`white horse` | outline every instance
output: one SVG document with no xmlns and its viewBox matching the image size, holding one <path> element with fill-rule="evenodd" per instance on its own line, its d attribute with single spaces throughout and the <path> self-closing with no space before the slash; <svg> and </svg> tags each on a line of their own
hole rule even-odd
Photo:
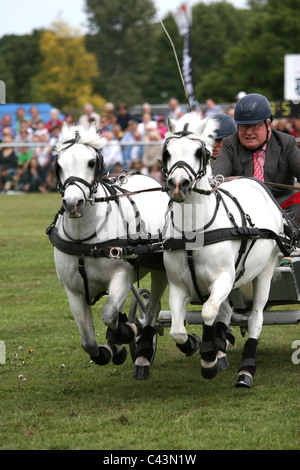
<svg viewBox="0 0 300 470">
<path fill-rule="evenodd" d="M 200 346 L 202 375 L 207 378 L 213 378 L 218 370 L 217 355 L 225 356 L 226 346 L 226 331 L 229 324 L 232 312 L 227 299 L 232 289 L 243 286 L 252 281 L 254 290 L 252 311 L 249 315 L 248 324 L 249 337 L 245 344 L 241 361 L 238 371 L 236 386 L 250 388 L 256 367 L 255 358 L 258 338 L 263 324 L 263 309 L 267 301 L 273 273 L 280 250 L 273 237 L 283 232 L 283 217 L 277 205 L 260 183 L 253 179 L 242 178 L 227 182 L 213 188 L 207 173 L 217 122 L 211 118 L 202 120 L 193 114 L 183 116 L 178 122 L 169 119 L 169 131 L 166 135 L 166 139 L 163 157 L 170 197 L 173 202 L 173 208 L 170 212 L 168 231 L 165 242 L 164 261 L 170 288 L 169 301 L 172 319 L 170 334 L 183 350 L 189 350 L 190 339 L 184 326 L 184 321 L 187 303 L 198 299 L 202 300 L 203 338 Z"/>
<path fill-rule="evenodd" d="M 152 178 L 141 175 L 124 176 L 113 185 L 110 179 L 106 181 L 99 176 L 103 173 L 103 159 L 99 149 L 107 142 L 96 131 L 95 125 L 88 129 L 64 124 L 61 141 L 56 146 L 55 172 L 62 195 L 62 209 L 48 230 L 50 239 L 54 246 L 54 257 L 58 277 L 67 294 L 71 310 L 79 329 L 83 348 L 97 365 L 105 365 L 112 359 L 116 365 L 125 361 L 127 353 L 124 344 L 131 342 L 136 336 L 140 336 L 133 376 L 138 379 L 144 379 L 148 377 L 155 323 L 159 312 L 159 302 L 167 284 L 165 272 L 155 265 L 153 270 L 143 268 L 143 262 L 121 259 L 117 256 L 122 250 L 132 246 L 145 251 L 148 239 L 159 241 L 169 198 L 161 189 L 161 185 Z M 137 267 L 140 279 L 151 270 L 151 293 L 146 312 L 143 332 L 138 331 L 136 324 L 128 323 L 127 317 L 122 314 L 122 307 L 137 277 Z M 108 291 L 107 301 L 102 311 L 102 321 L 108 328 L 106 335 L 108 342 L 98 346 L 95 337 L 91 306 L 99 293 Z M 136 191 L 141 193 L 128 197 L 126 191 Z M 142 192 L 152 188 L 157 188 L 152 192 Z M 136 258 L 137 254 L 131 254 L 131 258 Z"/>
</svg>

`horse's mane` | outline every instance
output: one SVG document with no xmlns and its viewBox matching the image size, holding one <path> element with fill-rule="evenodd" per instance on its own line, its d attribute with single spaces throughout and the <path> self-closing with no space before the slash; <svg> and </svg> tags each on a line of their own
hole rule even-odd
<svg viewBox="0 0 300 470">
<path fill-rule="evenodd" d="M 63 125 L 61 136 L 54 149 L 54 153 L 58 153 L 58 152 L 67 148 L 69 144 L 68 141 L 71 141 L 77 138 L 76 142 L 89 146 L 97 150 L 101 148 L 106 144 L 107 140 L 102 136 L 97 133 L 95 124 L 93 123 L 88 129 L 81 125 L 75 125 L 69 126 L 66 122 Z M 78 137 L 75 136 L 78 134 Z"/>
<path fill-rule="evenodd" d="M 170 133 L 172 134 L 183 131 L 185 125 L 188 124 L 187 130 L 204 143 L 209 150 L 211 151 L 218 128 L 219 125 L 217 120 L 210 117 L 202 119 L 197 113 L 193 112 L 184 115 L 178 120 L 176 121 L 169 118 L 168 121 L 168 125 Z"/>
</svg>

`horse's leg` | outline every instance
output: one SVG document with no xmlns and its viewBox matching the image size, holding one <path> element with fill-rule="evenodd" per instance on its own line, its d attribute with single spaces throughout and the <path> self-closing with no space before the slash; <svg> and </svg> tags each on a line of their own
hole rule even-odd
<svg viewBox="0 0 300 470">
<path fill-rule="evenodd" d="M 151 290 L 150 297 L 145 309 L 145 320 L 144 327 L 138 340 L 136 349 L 135 360 L 135 364 L 133 372 L 133 377 L 140 380 L 146 380 L 149 376 L 150 364 L 154 353 L 153 348 L 153 339 L 156 332 L 154 327 L 159 313 L 160 305 L 160 300 L 167 286 L 167 278 L 164 271 L 151 272 Z"/>
<path fill-rule="evenodd" d="M 107 301 L 102 311 L 102 319 L 104 324 L 108 326 L 106 334 L 106 338 L 108 342 L 105 346 L 111 351 L 113 363 L 116 365 L 120 365 L 126 360 L 127 352 L 125 345 L 131 342 L 134 338 L 137 332 L 136 325 L 128 322 L 127 316 L 120 311 L 131 289 L 133 281 L 133 271 L 124 270 L 117 270 L 112 277 L 108 289 L 109 293 Z"/>
<path fill-rule="evenodd" d="M 170 334 L 172 338 L 176 343 L 176 344 L 183 345 L 188 341 L 188 337 L 187 332 L 185 328 L 184 323 L 186 311 L 186 307 L 189 300 L 189 295 L 187 291 L 183 285 L 175 284 L 169 280 L 169 302 L 171 314 L 171 323 Z"/>
<path fill-rule="evenodd" d="M 109 363 L 114 354 L 118 353 L 120 348 L 117 348 L 113 351 L 109 345 L 98 345 L 95 339 L 95 336 L 93 320 L 91 308 L 86 302 L 85 296 L 80 294 L 75 294 L 66 288 L 66 290 L 71 310 L 79 330 L 81 338 L 81 344 L 84 351 L 88 353 L 94 362 L 99 365 L 105 365 Z"/>
<path fill-rule="evenodd" d="M 216 341 L 216 345 L 218 350 L 217 355 L 218 366 L 218 370 L 223 370 L 227 368 L 229 364 L 226 353 L 229 342 L 234 343 L 234 337 L 228 331 L 228 326 L 230 322 L 232 314 L 232 309 L 227 298 L 220 306 L 218 315 L 215 324 Z"/>
<path fill-rule="evenodd" d="M 218 346 L 216 338 L 216 328 L 220 337 L 223 328 L 220 324 L 218 327 L 214 324 L 218 314 L 220 306 L 227 298 L 231 290 L 233 282 L 232 277 L 228 272 L 222 272 L 217 278 L 210 287 L 211 294 L 208 299 L 203 305 L 202 309 L 203 327 L 203 333 L 202 342 L 200 346 L 201 360 L 201 372 L 203 377 L 211 379 L 217 375 L 218 369 L 218 359 L 217 361 Z M 229 311 L 225 304 L 223 314 L 228 322 L 229 315 Z"/>
<path fill-rule="evenodd" d="M 103 323 L 113 330 L 117 330 L 119 323 L 119 314 L 120 310 L 124 303 L 131 289 L 133 281 L 133 273 L 125 269 L 118 269 L 112 276 L 109 284 L 108 291 L 109 293 L 106 304 L 102 310 L 102 317 Z"/>
<path fill-rule="evenodd" d="M 256 352 L 259 338 L 263 324 L 263 310 L 267 302 L 269 294 L 271 282 L 277 258 L 277 253 L 272 255 L 266 267 L 253 281 L 253 304 L 251 313 L 248 320 L 248 329 L 249 337 L 244 346 L 242 354 L 242 360 L 238 368 L 238 377 L 235 387 L 241 387 L 250 389 L 256 369 Z"/>
</svg>

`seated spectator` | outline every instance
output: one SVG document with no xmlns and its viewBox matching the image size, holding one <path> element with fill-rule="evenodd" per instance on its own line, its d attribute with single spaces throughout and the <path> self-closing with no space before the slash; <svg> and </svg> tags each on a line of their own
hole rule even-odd
<svg viewBox="0 0 300 470">
<path fill-rule="evenodd" d="M 53 129 L 58 126 L 60 126 L 62 125 L 62 121 L 63 120 L 59 119 L 59 110 L 55 108 L 52 108 L 50 111 L 50 120 L 47 122 L 46 123 L 44 127 L 48 130 L 49 134 L 52 135 Z"/>
<path fill-rule="evenodd" d="M 31 127 L 34 132 L 38 127 L 38 123 L 39 125 L 42 120 L 41 117 L 39 115 L 38 108 L 35 105 L 31 106 L 30 110 L 29 127 Z"/>
<path fill-rule="evenodd" d="M 161 163 L 158 162 L 153 165 L 149 174 L 149 176 L 150 176 L 161 183 L 165 182 L 164 181 L 164 178 L 161 169 Z"/>
<path fill-rule="evenodd" d="M 18 165 L 20 164 L 24 166 L 33 156 L 33 152 L 29 147 L 25 146 L 23 147 L 19 147 L 18 158 Z"/>
<path fill-rule="evenodd" d="M 55 176 L 54 169 L 55 168 L 51 167 L 48 172 L 48 173 L 44 186 L 47 192 L 56 192 L 57 190 L 56 178 Z"/>
<path fill-rule="evenodd" d="M 109 124 L 113 126 L 116 122 L 117 121 L 117 117 L 115 113 L 115 107 L 113 103 L 109 102 L 108 101 L 105 105 L 104 110 L 104 114 L 103 114 L 107 119 L 109 123 Z"/>
<path fill-rule="evenodd" d="M 120 144 L 117 139 L 114 139 L 114 134 L 111 132 L 104 132 L 103 135 L 107 140 L 106 145 L 102 149 L 102 153 L 104 161 L 105 170 L 110 173 L 114 172 L 114 168 L 117 163 L 121 164 L 123 167 L 123 157 L 122 150 Z"/>
<path fill-rule="evenodd" d="M 11 191 L 16 192 L 24 192 L 24 187 L 27 182 L 26 172 L 25 167 L 21 164 L 19 163 L 16 169 L 14 174 L 10 180 L 5 183 L 4 187 L 4 191 L 7 192 Z"/>
<path fill-rule="evenodd" d="M 177 120 L 184 115 L 184 113 L 180 107 L 178 100 L 176 98 L 172 98 L 169 100 L 169 104 L 170 110 L 169 115 L 173 120 Z"/>
<path fill-rule="evenodd" d="M 211 116 L 215 114 L 220 114 L 222 111 L 220 105 L 217 105 L 213 98 L 207 98 L 206 100 L 206 104 L 205 117 L 207 117 Z"/>
<path fill-rule="evenodd" d="M 149 113 L 151 115 L 152 119 L 152 120 L 156 120 L 156 116 L 153 115 L 152 109 L 150 104 L 148 103 L 144 103 L 142 107 L 142 116 L 145 113 Z"/>
<path fill-rule="evenodd" d="M 150 125 L 147 129 L 147 133 L 145 139 L 144 138 L 145 143 L 149 142 L 149 145 L 146 144 L 143 153 L 142 159 L 143 163 L 148 169 L 151 172 L 153 165 L 157 163 L 157 161 L 161 159 L 162 147 L 162 140 L 159 131 L 155 128 Z M 152 143 L 157 142 L 157 145 Z"/>
<path fill-rule="evenodd" d="M 119 174 L 120 173 L 123 171 L 123 167 L 120 163 L 116 163 L 114 166 L 113 173 Z"/>
<path fill-rule="evenodd" d="M 143 148 L 142 144 L 141 146 L 132 144 L 136 141 L 140 141 L 141 139 L 140 133 L 137 130 L 137 122 L 134 120 L 130 120 L 128 123 L 128 128 L 124 133 L 121 139 L 120 143 L 122 144 L 126 143 L 129 145 L 122 145 L 122 149 L 124 161 L 124 168 L 129 169 L 132 159 L 137 157 L 142 159 Z"/>
<path fill-rule="evenodd" d="M 113 130 L 112 128 L 113 135 L 115 139 L 120 141 L 123 136 L 124 132 L 122 131 L 121 126 L 117 123 L 113 125 Z"/>
<path fill-rule="evenodd" d="M 38 162 L 36 157 L 33 157 L 28 163 L 28 164 L 25 169 L 24 174 L 24 180 L 26 181 L 24 185 L 24 191 L 27 192 L 39 192 L 46 193 L 48 192 L 46 188 L 44 186 L 44 182 L 41 177 L 39 173 L 39 167 Z"/>
<path fill-rule="evenodd" d="M 48 173 L 51 163 L 51 148 L 49 145 L 45 145 L 46 144 L 49 143 L 49 134 L 47 129 L 39 129 L 34 133 L 38 138 L 38 142 L 44 145 L 43 145 L 34 148 L 34 157 L 36 157 L 40 176 L 43 183 L 44 183 L 47 177 Z"/>
<path fill-rule="evenodd" d="M 61 125 L 59 126 L 55 126 L 52 131 L 52 134 L 49 140 L 50 154 L 50 158 L 51 164 L 53 164 L 55 160 L 55 156 L 53 154 L 53 150 L 55 146 L 61 135 L 62 126 Z"/>
<path fill-rule="evenodd" d="M 0 150 L 0 190 L 3 190 L 4 186 L 7 181 L 11 180 L 13 176 L 18 165 L 18 158 L 14 150 L 13 145 L 7 147 L 2 147 Z M 13 138 L 10 136 L 6 136 L 2 139 L 4 144 L 13 144 Z"/>
<path fill-rule="evenodd" d="M 26 112 L 24 108 L 23 107 L 19 107 L 16 112 L 16 119 L 14 127 L 15 129 L 16 134 L 20 132 L 21 123 L 24 122 L 29 122 L 29 118 L 30 117 L 26 116 Z"/>
<path fill-rule="evenodd" d="M 14 141 L 16 143 L 22 144 L 22 143 L 26 144 L 32 142 L 32 129 L 28 127 L 28 125 L 27 121 L 22 121 L 20 124 L 20 129 L 15 138 Z M 15 152 L 18 156 L 20 152 L 20 147 L 15 147 Z"/>
<path fill-rule="evenodd" d="M 64 122 L 65 122 L 71 126 L 72 125 L 75 123 L 75 119 L 72 113 L 70 112 L 69 112 L 65 114 L 64 118 Z"/>
<path fill-rule="evenodd" d="M 157 122 L 153 120 L 151 114 L 149 113 L 144 113 L 142 116 L 142 122 L 139 123 L 137 127 L 137 131 L 139 132 L 142 137 L 142 139 L 144 139 L 146 135 L 146 129 L 149 124 L 154 128 L 157 128 Z"/>
<path fill-rule="evenodd" d="M 143 164 L 140 158 L 134 158 L 132 161 L 129 169 L 132 171 L 140 173 L 147 176 L 149 175 L 149 171 L 148 170 Z"/>
<path fill-rule="evenodd" d="M 3 116 L 2 115 L 0 126 L 0 141 L 3 141 L 4 136 L 7 135 L 11 136 L 13 139 L 15 136 L 15 132 L 12 126 L 12 120 L 10 115 L 8 114 Z"/>
<path fill-rule="evenodd" d="M 164 116 L 158 116 L 157 119 L 157 127 L 162 139 L 166 138 L 165 137 L 165 133 L 168 131 L 168 127 L 166 125 Z"/>
<path fill-rule="evenodd" d="M 113 130 L 113 124 L 110 123 L 109 119 L 106 115 L 102 115 L 100 121 L 100 134 L 102 134 L 107 131 L 110 132 Z"/>
<path fill-rule="evenodd" d="M 94 108 L 92 104 L 89 103 L 84 106 L 84 113 L 79 119 L 79 124 L 87 128 L 89 128 L 91 123 L 94 119 L 97 128 L 101 127 L 100 126 L 100 115 L 94 111 Z"/>
<path fill-rule="evenodd" d="M 128 121 L 129 121 L 133 118 L 128 111 L 127 107 L 125 103 L 119 103 L 118 107 L 117 120 L 116 122 L 121 126 L 122 131 L 125 131 L 128 125 Z"/>
</svg>

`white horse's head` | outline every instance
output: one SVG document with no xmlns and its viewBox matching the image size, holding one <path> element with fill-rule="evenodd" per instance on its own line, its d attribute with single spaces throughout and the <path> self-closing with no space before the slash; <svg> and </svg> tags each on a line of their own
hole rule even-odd
<svg viewBox="0 0 300 470">
<path fill-rule="evenodd" d="M 92 193 L 96 191 L 100 175 L 103 170 L 103 158 L 99 150 L 106 144 L 106 139 L 97 134 L 95 125 L 93 123 L 88 130 L 81 126 L 70 126 L 66 123 L 64 123 L 60 140 L 56 145 L 54 152 L 56 156 L 55 165 L 55 172 L 58 186 L 63 196 L 63 206 L 70 217 L 82 217 L 86 202 L 90 200 Z"/>
<path fill-rule="evenodd" d="M 189 191 L 196 181 L 201 178 L 206 174 L 206 168 L 209 162 L 209 158 L 211 153 L 218 124 L 215 120 L 211 118 L 201 119 L 197 114 L 191 113 L 183 116 L 180 120 L 176 121 L 169 118 L 168 121 L 169 132 L 166 133 L 165 138 L 166 138 L 163 153 L 163 163 L 167 176 L 167 183 L 170 198 L 177 202 L 184 202 Z"/>
</svg>

